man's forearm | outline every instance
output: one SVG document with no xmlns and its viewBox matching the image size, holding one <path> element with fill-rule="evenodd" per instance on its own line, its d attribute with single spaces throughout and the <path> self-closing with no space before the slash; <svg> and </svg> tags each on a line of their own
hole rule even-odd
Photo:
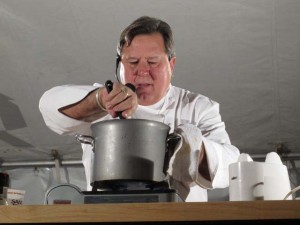
<svg viewBox="0 0 300 225">
<path fill-rule="evenodd" d="M 65 115 L 74 119 L 81 120 L 87 122 L 91 122 L 100 118 L 108 114 L 107 113 L 107 112 L 102 109 L 100 109 L 98 105 L 96 100 L 96 96 L 98 89 L 97 89 L 92 92 L 88 94 L 85 98 L 78 102 L 61 108 L 58 110 Z"/>
</svg>

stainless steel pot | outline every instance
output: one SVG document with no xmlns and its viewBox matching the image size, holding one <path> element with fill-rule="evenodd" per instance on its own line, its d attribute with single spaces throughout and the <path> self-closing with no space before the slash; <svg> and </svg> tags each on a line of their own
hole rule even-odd
<svg viewBox="0 0 300 225">
<path fill-rule="evenodd" d="M 96 123 L 91 126 L 92 132 L 92 137 L 81 135 L 77 136 L 77 140 L 83 143 L 87 143 L 94 146 L 94 165 L 92 183 L 97 182 L 102 182 L 116 180 L 149 181 L 159 182 L 164 180 L 165 176 L 165 171 L 168 167 L 169 159 L 173 153 L 173 143 L 177 143 L 180 138 L 177 134 L 169 134 L 170 128 L 168 125 L 155 121 L 139 119 L 130 119 L 126 120 L 109 120 Z"/>
</svg>

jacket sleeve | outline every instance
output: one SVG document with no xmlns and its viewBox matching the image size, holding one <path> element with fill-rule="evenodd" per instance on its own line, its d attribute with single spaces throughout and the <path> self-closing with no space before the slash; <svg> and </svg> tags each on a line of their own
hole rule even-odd
<svg viewBox="0 0 300 225">
<path fill-rule="evenodd" d="M 188 115 L 192 117 L 176 127 L 175 132 L 181 135 L 181 141 L 177 146 L 175 152 L 170 161 L 168 174 L 176 180 L 188 184 L 196 183 L 200 186 L 206 189 L 217 188 L 226 188 L 229 184 L 229 173 L 228 168 L 229 164 L 237 161 L 239 154 L 239 150 L 231 144 L 229 137 L 225 129 L 225 125 L 222 121 L 219 111 L 219 104 L 204 97 L 200 97 L 195 101 L 189 102 L 183 107 L 184 115 Z M 198 171 L 202 143 L 203 143 L 208 165 L 210 180 L 205 179 Z"/>
<path fill-rule="evenodd" d="M 207 180 L 198 173 L 197 176 L 196 183 L 205 188 L 223 188 L 228 187 L 229 183 L 229 171 L 228 166 L 232 163 L 236 162 L 240 153 L 236 147 L 231 144 L 229 137 L 225 129 L 225 125 L 221 118 L 219 111 L 219 104 L 211 100 L 207 99 L 207 101 L 201 103 L 203 108 L 204 105 L 206 110 L 202 110 L 199 114 L 199 120 L 197 126 L 201 131 L 202 135 L 202 142 L 203 142 L 208 163 L 208 167 L 210 175 L 211 180 L 209 181 Z"/>
<path fill-rule="evenodd" d="M 39 108 L 45 122 L 48 127 L 55 132 L 59 134 L 66 135 L 72 135 L 78 133 L 90 135 L 90 123 L 74 119 L 67 116 L 58 111 L 59 109 L 65 106 L 73 104 L 80 101 L 88 95 L 89 93 L 97 88 L 96 86 L 88 86 L 66 85 L 54 87 L 43 94 L 39 102 Z"/>
</svg>

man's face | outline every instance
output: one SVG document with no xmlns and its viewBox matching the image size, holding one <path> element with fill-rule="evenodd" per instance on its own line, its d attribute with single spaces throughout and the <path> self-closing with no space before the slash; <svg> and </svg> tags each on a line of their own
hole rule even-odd
<svg viewBox="0 0 300 225">
<path fill-rule="evenodd" d="M 143 105 L 151 105 L 159 101 L 165 95 L 171 81 L 171 78 L 176 59 L 174 56 L 169 62 L 168 56 L 165 51 L 164 40 L 160 33 L 157 33 L 149 35 L 136 35 L 129 46 L 124 46 L 121 59 L 121 68 L 120 72 L 122 81 L 125 83 L 130 83 L 134 84 L 138 98 L 138 104 Z"/>
</svg>

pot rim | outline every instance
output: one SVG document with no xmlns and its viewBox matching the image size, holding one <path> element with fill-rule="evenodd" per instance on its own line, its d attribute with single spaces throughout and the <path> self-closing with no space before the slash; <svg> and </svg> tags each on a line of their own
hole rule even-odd
<svg viewBox="0 0 300 225">
<path fill-rule="evenodd" d="M 158 121 L 143 119 L 112 119 L 110 120 L 105 120 L 94 123 L 91 126 L 92 129 L 100 125 L 109 124 L 127 124 L 134 123 L 132 124 L 139 123 L 144 123 L 149 125 L 158 126 L 164 126 L 165 128 L 170 130 L 170 126 L 164 123 Z"/>
</svg>

